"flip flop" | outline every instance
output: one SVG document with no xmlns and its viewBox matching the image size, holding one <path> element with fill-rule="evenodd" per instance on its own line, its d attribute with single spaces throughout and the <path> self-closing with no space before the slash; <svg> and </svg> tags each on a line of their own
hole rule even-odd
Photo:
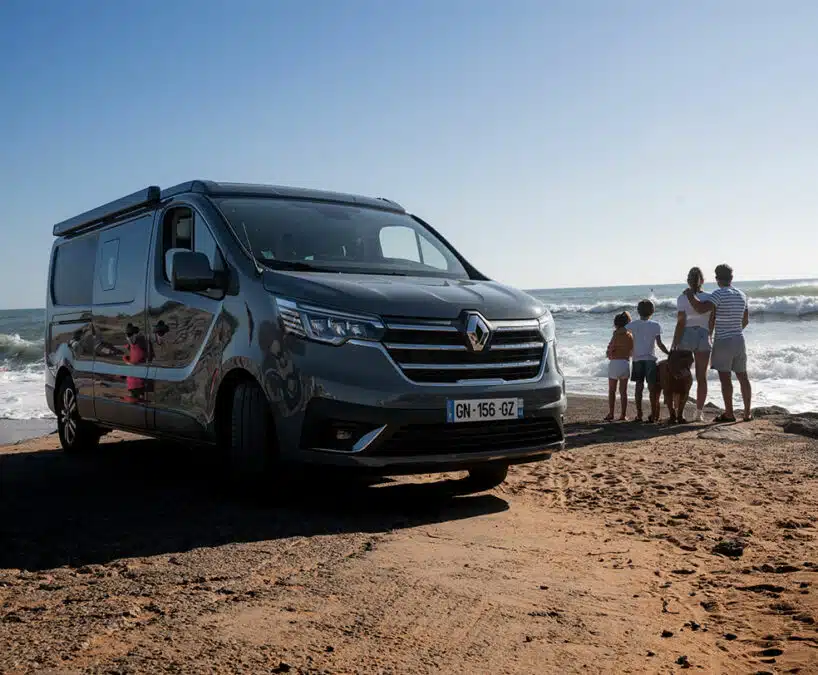
<svg viewBox="0 0 818 675">
<path fill-rule="evenodd" d="M 732 423 L 737 421 L 735 416 L 728 416 L 723 413 L 714 418 L 713 423 Z"/>
</svg>

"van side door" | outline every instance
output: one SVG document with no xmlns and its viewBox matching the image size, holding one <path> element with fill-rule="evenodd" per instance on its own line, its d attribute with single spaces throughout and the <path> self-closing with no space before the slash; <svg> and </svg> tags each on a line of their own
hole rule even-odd
<svg viewBox="0 0 818 675">
<path fill-rule="evenodd" d="M 97 420 L 119 428 L 143 430 L 147 427 L 147 383 L 150 354 L 150 344 L 146 321 L 146 282 L 149 248 L 154 225 L 154 213 L 150 212 L 104 229 L 99 234 L 93 287 L 94 293 L 93 320 L 97 338 L 94 365 L 94 394 Z"/>
<path fill-rule="evenodd" d="M 226 263 L 212 232 L 201 212 L 191 205 L 176 203 L 169 206 L 161 215 L 154 237 L 148 293 L 149 328 L 152 342 L 152 358 L 150 403 L 153 409 L 153 425 L 157 433 L 176 437 L 205 440 L 209 400 L 214 375 L 220 364 L 221 353 L 215 353 L 225 341 L 215 335 L 213 327 L 225 322 L 222 312 L 223 291 L 190 292 L 174 290 L 170 282 L 168 251 L 184 249 L 206 253 L 215 272 L 226 272 Z"/>
</svg>

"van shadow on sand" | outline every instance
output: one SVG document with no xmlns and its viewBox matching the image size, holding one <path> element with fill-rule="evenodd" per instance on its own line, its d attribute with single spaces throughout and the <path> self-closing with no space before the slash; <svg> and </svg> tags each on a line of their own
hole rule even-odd
<svg viewBox="0 0 818 675">
<path fill-rule="evenodd" d="M 70 457 L 57 450 L 0 455 L 0 568 L 36 570 L 109 562 L 115 559 L 177 553 L 200 547 L 333 533 L 354 532 L 373 533 L 506 511 L 508 502 L 492 493 L 466 494 L 464 481 L 442 479 L 431 483 L 395 482 L 387 478 L 350 475 L 335 476 L 327 469 L 295 477 L 284 494 L 274 495 L 263 504 L 250 504 L 228 497 L 212 460 L 204 451 L 153 440 L 137 440 L 101 445 L 99 450 L 86 456 Z M 657 437 L 692 430 L 693 425 L 668 425 L 574 423 L 566 425 L 567 448 L 578 449 L 592 444 Z"/>
<path fill-rule="evenodd" d="M 301 536 L 350 532 L 375 533 L 401 528 L 467 518 L 507 510 L 507 502 L 493 494 L 466 494 L 463 481 L 442 479 L 433 483 L 398 483 L 385 478 L 350 476 L 333 479 L 326 471 L 295 478 L 285 495 L 262 504 L 249 504 L 230 498 L 216 479 L 215 463 L 201 451 L 152 440 L 135 440 L 105 445 L 89 456 L 69 457 L 58 451 L 30 452 L 0 455 L 0 568 L 43 570 L 66 565 L 74 567 L 125 558 L 182 552 L 196 548 Z"/>
</svg>

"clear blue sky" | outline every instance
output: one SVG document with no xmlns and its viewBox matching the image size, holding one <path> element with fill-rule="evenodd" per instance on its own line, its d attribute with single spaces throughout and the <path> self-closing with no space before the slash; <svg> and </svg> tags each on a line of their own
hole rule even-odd
<svg viewBox="0 0 818 675">
<path fill-rule="evenodd" d="M 818 276 L 815 252 L 818 210 L 818 3 L 809 1 L 705 0 L 660 3 L 653 0 L 393 0 L 220 0 L 1 0 L 0 13 L 0 308 L 43 306 L 52 223 L 150 184 L 168 185 L 195 177 L 318 187 L 392 197 L 438 226 L 479 269 L 499 280 L 528 288 L 682 281 L 691 263 L 710 270 L 723 259 L 733 264 L 740 279 Z"/>
</svg>

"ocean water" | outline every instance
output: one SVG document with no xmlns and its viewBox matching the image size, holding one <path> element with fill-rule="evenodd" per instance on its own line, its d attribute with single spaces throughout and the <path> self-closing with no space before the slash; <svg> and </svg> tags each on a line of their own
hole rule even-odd
<svg viewBox="0 0 818 675">
<path fill-rule="evenodd" d="M 751 322 L 746 332 L 749 359 L 748 368 L 754 387 L 754 405 L 781 405 L 794 412 L 818 411 L 818 279 L 793 281 L 736 282 L 737 286 L 749 295 Z M 653 299 L 657 307 L 655 318 L 662 324 L 664 340 L 669 346 L 675 325 L 676 299 L 685 286 L 678 285 L 561 289 L 537 289 L 529 292 L 545 302 L 554 315 L 558 340 L 558 353 L 566 378 L 569 393 L 602 395 L 607 391 L 605 350 L 612 330 L 613 318 L 617 312 L 628 309 L 634 317 L 637 302 L 645 297 Z M 0 311 L 0 419 L 43 419 L 52 417 L 44 399 L 44 309 Z M 708 400 L 721 405 L 721 396 L 716 374 L 711 372 Z"/>
<path fill-rule="evenodd" d="M 749 295 L 750 323 L 745 333 L 748 352 L 748 371 L 753 387 L 753 405 L 780 405 L 793 412 L 818 411 L 818 279 L 780 281 L 736 282 L 736 286 Z M 671 285 L 535 290 L 530 292 L 548 305 L 554 316 L 558 341 L 558 353 L 567 381 L 568 392 L 600 395 L 607 392 L 607 362 L 605 351 L 613 329 L 613 320 L 616 313 L 627 310 L 637 319 L 636 306 L 640 299 L 650 298 L 658 308 L 654 317 L 662 325 L 664 342 L 670 347 L 676 322 L 676 299 L 685 287 L 684 283 Z M 707 401 L 723 406 L 717 373 L 709 371 Z M 735 385 L 735 402 L 740 401 L 739 388 Z M 705 290 L 714 290 L 714 284 L 705 284 Z M 690 395 L 695 396 L 695 384 Z"/>
</svg>

